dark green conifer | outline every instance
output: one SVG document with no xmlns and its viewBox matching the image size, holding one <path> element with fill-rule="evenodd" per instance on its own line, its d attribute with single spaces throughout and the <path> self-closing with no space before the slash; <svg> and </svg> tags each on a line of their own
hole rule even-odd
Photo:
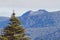
<svg viewBox="0 0 60 40">
<path fill-rule="evenodd" d="M 11 16 L 9 25 L 5 28 L 4 29 L 4 35 L 3 35 L 6 39 L 7 40 L 30 40 L 28 39 L 30 38 L 26 37 L 25 33 L 25 29 L 21 26 L 21 24 L 20 20 L 16 17 L 15 18 L 15 13 L 13 12 L 12 16 Z M 3 37 L 2 36 L 2 38 L 3 38 Z"/>
</svg>

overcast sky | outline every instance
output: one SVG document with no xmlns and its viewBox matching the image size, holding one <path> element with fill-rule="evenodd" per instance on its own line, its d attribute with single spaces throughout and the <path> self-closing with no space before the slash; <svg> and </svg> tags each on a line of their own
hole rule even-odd
<svg viewBox="0 0 60 40">
<path fill-rule="evenodd" d="M 48 11 L 55 11 L 60 10 L 60 0 L 0 0 L 0 16 L 8 16 L 8 17 L 12 14 L 13 10 L 15 10 L 16 16 L 20 16 L 25 12 L 29 10 L 33 10 L 44 9 Z"/>
</svg>

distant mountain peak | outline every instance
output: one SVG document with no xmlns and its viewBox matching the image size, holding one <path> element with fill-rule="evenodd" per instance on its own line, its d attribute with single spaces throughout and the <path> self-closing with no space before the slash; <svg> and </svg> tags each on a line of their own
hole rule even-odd
<svg viewBox="0 0 60 40">
<path fill-rule="evenodd" d="M 27 16 L 27 15 L 31 16 L 40 15 L 44 13 L 47 13 L 48 11 L 42 9 L 38 9 L 40 10 L 34 11 L 30 10 L 24 13 L 22 16 Z"/>
<path fill-rule="evenodd" d="M 49 12 L 43 9 L 39 9 L 38 11 L 43 12 Z"/>
<path fill-rule="evenodd" d="M 36 11 L 30 11 L 30 13 L 28 14 L 33 15 L 39 15 L 45 13 L 49 12 L 48 11 L 41 9 L 40 9 Z"/>
</svg>

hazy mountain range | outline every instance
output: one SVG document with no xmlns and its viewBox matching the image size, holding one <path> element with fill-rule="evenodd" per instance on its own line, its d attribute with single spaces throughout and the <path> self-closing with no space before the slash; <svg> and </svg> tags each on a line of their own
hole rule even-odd
<svg viewBox="0 0 60 40">
<path fill-rule="evenodd" d="M 27 32 L 27 33 L 31 38 L 33 40 L 43 40 L 41 39 L 46 40 L 60 40 L 60 11 L 49 12 L 45 10 L 40 9 L 40 10 L 35 11 L 29 10 L 31 11 L 28 11 L 21 16 L 17 17 L 19 18 L 21 22 L 23 27 L 26 28 Z M 9 19 L 11 18 L 5 17 L 0 17 L 0 28 L 3 28 L 7 26 L 9 22 Z"/>
</svg>

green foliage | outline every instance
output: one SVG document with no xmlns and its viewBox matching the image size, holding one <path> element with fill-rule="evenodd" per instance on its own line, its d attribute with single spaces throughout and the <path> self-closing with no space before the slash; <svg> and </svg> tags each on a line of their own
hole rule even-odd
<svg viewBox="0 0 60 40">
<path fill-rule="evenodd" d="M 14 16 L 16 15 L 12 15 L 10 21 L 9 25 L 5 28 L 4 29 L 4 37 L 0 37 L 0 39 L 5 40 L 23 40 L 21 39 L 26 40 L 30 40 L 26 37 L 25 39 L 26 34 L 25 36 L 25 30 L 21 25 L 21 23 L 17 17 Z M 14 14 L 14 13 L 13 12 L 13 14 Z"/>
<path fill-rule="evenodd" d="M 0 40 L 8 40 L 8 38 L 3 36 L 0 36 Z"/>
</svg>

